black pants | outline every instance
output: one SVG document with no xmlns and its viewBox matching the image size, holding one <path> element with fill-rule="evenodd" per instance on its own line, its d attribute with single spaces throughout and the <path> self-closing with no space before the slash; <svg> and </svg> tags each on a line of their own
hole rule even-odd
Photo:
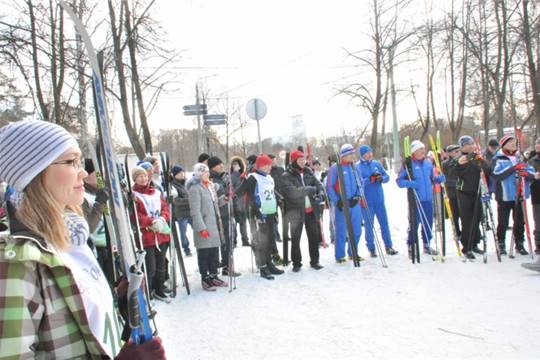
<svg viewBox="0 0 540 360">
<path fill-rule="evenodd" d="M 154 290 L 162 292 L 164 288 L 164 283 L 166 279 L 167 267 L 166 258 L 166 254 L 169 246 L 169 242 L 158 245 L 160 247 L 153 246 L 145 248 L 146 253 L 145 258 L 146 268 L 148 280 L 148 284 L 150 291 Z"/>
<path fill-rule="evenodd" d="M 275 242 L 274 232 L 275 216 L 267 216 L 264 222 L 259 222 L 255 221 L 250 222 L 250 226 L 252 226 L 252 245 L 255 257 L 256 265 L 260 267 L 268 265 L 271 261 L 271 257 L 273 246 Z"/>
<path fill-rule="evenodd" d="M 302 257 L 300 247 L 300 241 L 304 225 L 305 225 L 308 239 L 310 258 L 310 263 L 313 265 L 319 263 L 319 239 L 318 224 L 314 215 L 313 212 L 306 214 L 303 209 L 295 210 L 297 209 L 287 211 L 286 216 L 290 225 L 291 233 L 291 259 L 293 263 L 293 266 L 298 266 L 302 265 Z"/>
<path fill-rule="evenodd" d="M 224 241 L 221 245 L 221 262 L 224 267 L 228 267 L 229 261 L 229 252 L 232 246 L 231 241 L 231 237 L 229 233 L 230 228 L 229 223 L 229 217 L 227 213 L 222 213 L 221 218 L 223 227 Z M 233 236 L 232 238 L 234 238 L 234 234 Z"/>
<path fill-rule="evenodd" d="M 453 197 L 449 197 L 449 200 L 453 218 L 453 225 L 456 229 L 456 233 L 458 237 L 462 235 L 460 223 L 460 212 L 459 207 L 458 200 L 457 196 Z"/>
<path fill-rule="evenodd" d="M 219 257 L 219 252 L 218 247 L 209 248 L 197 249 L 197 255 L 198 261 L 199 271 L 202 277 L 211 274 L 217 274 L 218 265 Z"/>
<path fill-rule="evenodd" d="M 497 203 L 498 217 L 497 232 L 497 236 L 500 246 L 505 246 L 506 231 L 508 227 L 510 212 L 513 214 L 513 232 L 516 249 L 517 248 L 523 247 L 524 239 L 524 220 L 522 207 L 521 203 L 516 204 L 516 201 L 502 201 Z"/>
<path fill-rule="evenodd" d="M 241 237 L 242 242 L 245 243 L 249 241 L 249 238 L 247 232 L 247 216 L 245 211 L 242 211 L 238 210 L 237 212 L 236 210 L 234 215 L 236 224 L 239 225 Z M 237 235 L 238 233 L 235 228 L 234 240 L 236 244 L 237 241 Z"/>
<path fill-rule="evenodd" d="M 470 194 L 459 191 L 458 190 L 457 195 L 462 228 L 461 241 L 464 252 L 468 252 L 475 246 L 477 246 L 480 240 L 480 229 L 479 227 L 482 216 L 482 206 L 478 194 Z"/>
<path fill-rule="evenodd" d="M 540 204 L 533 204 L 533 216 L 535 225 L 534 234 L 535 245 L 535 249 L 540 249 Z"/>
</svg>

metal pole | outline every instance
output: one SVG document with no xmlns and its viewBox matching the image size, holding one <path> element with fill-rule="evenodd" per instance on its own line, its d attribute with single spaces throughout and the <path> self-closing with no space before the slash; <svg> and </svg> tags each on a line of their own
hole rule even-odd
<svg viewBox="0 0 540 360">
<path fill-rule="evenodd" d="M 256 99 L 254 102 L 254 107 L 255 117 L 257 120 L 258 139 L 258 146 L 259 154 L 262 154 L 262 146 L 260 128 L 260 123 L 258 106 L 258 102 Z"/>
<path fill-rule="evenodd" d="M 197 115 L 197 124 L 198 128 L 197 135 L 197 156 L 202 153 L 202 137 L 201 120 L 199 112 Z M 196 102 L 197 110 L 199 107 L 199 95 L 198 84 L 196 84 Z"/>
<path fill-rule="evenodd" d="M 397 118 L 396 103 L 396 93 L 394 80 L 393 63 L 393 48 L 391 48 L 389 68 L 389 72 L 391 91 L 392 112 L 393 124 L 392 131 L 393 153 L 393 163 L 394 173 L 399 173 L 401 161 L 400 156 L 400 150 L 399 131 Z"/>
</svg>

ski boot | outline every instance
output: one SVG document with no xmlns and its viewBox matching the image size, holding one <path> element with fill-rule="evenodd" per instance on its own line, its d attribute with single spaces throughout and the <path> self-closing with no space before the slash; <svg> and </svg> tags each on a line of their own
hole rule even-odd
<svg viewBox="0 0 540 360">
<path fill-rule="evenodd" d="M 293 267 L 292 271 L 296 273 L 300 271 L 302 266 L 301 264 L 294 265 L 293 263 Z"/>
<path fill-rule="evenodd" d="M 373 258 L 377 258 L 377 254 L 375 250 L 369 250 L 370 257 Z"/>
<path fill-rule="evenodd" d="M 484 251 L 477 247 L 479 246 L 475 245 L 471 250 L 473 251 L 471 252 L 481 255 L 485 254 L 484 253 Z"/>
<path fill-rule="evenodd" d="M 320 270 L 324 267 L 318 263 L 314 263 L 316 264 L 312 264 L 310 265 L 311 267 L 312 268 L 316 270 Z"/>
<path fill-rule="evenodd" d="M 434 249 L 428 246 L 425 246 L 424 249 L 424 254 L 429 255 L 435 256 L 439 255 L 437 250 Z"/>
<path fill-rule="evenodd" d="M 339 264 L 343 264 L 347 262 L 347 258 L 345 257 L 341 258 L 340 258 L 335 261 Z"/>
<path fill-rule="evenodd" d="M 386 247 L 386 254 L 389 255 L 397 255 L 398 253 L 398 251 L 397 251 L 391 247 Z"/>
<path fill-rule="evenodd" d="M 267 266 L 262 266 L 260 269 L 260 276 L 265 279 L 268 280 L 274 280 L 274 276 L 270 273 L 270 271 Z"/>
<path fill-rule="evenodd" d="M 225 281 L 219 278 L 218 278 L 217 274 L 214 274 L 210 275 L 210 280 L 212 284 L 216 287 L 227 287 L 228 285 L 229 284 Z"/>
<path fill-rule="evenodd" d="M 477 258 L 474 255 L 473 251 L 468 251 L 465 255 L 468 260 L 474 260 Z"/>
<path fill-rule="evenodd" d="M 516 247 L 516 252 L 517 252 L 521 255 L 529 255 L 529 252 L 522 246 L 518 246 L 520 247 Z"/>
</svg>

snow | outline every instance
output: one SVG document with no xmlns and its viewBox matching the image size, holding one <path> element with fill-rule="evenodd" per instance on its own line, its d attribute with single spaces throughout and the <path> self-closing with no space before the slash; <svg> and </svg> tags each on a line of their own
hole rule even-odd
<svg viewBox="0 0 540 360">
<path fill-rule="evenodd" d="M 540 297 L 539 274 L 521 268 L 520 264 L 531 259 L 517 255 L 515 260 L 504 256 L 502 264 L 496 261 L 491 235 L 488 242 L 489 255 L 487 265 L 480 260 L 464 263 L 458 258 L 447 221 L 447 255 L 445 263 L 432 261 L 430 256 L 423 255 L 420 264 L 413 265 L 407 258 L 405 240 L 407 225 L 406 193 L 391 180 L 385 187 L 389 218 L 394 246 L 401 253 L 392 257 L 387 256 L 388 268 L 382 268 L 379 259 L 362 260 L 360 268 L 353 268 L 352 263 L 335 264 L 332 246 L 321 250 L 321 264 L 326 267 L 318 272 L 310 268 L 305 231 L 302 240 L 303 269 L 298 273 L 293 273 L 290 267 L 273 281 L 268 281 L 251 272 L 250 248 L 237 246 L 235 253 L 236 269 L 243 274 L 237 280 L 237 289 L 230 293 L 224 288 L 212 293 L 201 290 L 196 257 L 185 258 L 192 294 L 188 297 L 183 288 L 178 288 L 178 295 L 171 304 L 157 303 L 157 325 L 169 359 L 468 359 L 539 359 L 536 341 L 540 338 L 540 317 L 538 306 Z M 359 254 L 368 258 L 363 234 Z"/>
</svg>

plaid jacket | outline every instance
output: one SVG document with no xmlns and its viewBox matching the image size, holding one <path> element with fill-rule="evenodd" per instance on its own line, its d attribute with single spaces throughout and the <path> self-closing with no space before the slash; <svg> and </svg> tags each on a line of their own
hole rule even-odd
<svg viewBox="0 0 540 360">
<path fill-rule="evenodd" d="M 70 270 L 63 263 L 61 259 L 49 250 L 43 242 L 31 236 L 13 235 L 5 235 L 0 238 L 0 359 L 98 359 L 107 358 L 106 353 L 91 332 L 84 309 L 83 302 Z"/>
</svg>

